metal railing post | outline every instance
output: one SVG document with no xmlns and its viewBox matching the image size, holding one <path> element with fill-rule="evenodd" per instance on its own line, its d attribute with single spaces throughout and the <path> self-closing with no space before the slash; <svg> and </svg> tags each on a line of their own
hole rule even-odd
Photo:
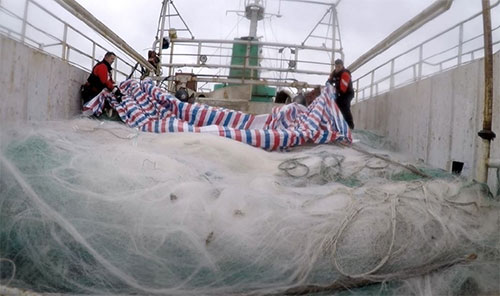
<svg viewBox="0 0 500 296">
<path fill-rule="evenodd" d="M 117 79 L 117 70 L 119 59 L 120 58 L 116 57 L 115 62 L 115 64 L 113 68 L 113 79 L 116 83 Z"/>
<path fill-rule="evenodd" d="M 169 59 L 171 65 L 173 63 L 174 53 L 173 49 L 174 50 L 175 43 L 172 39 L 171 41 L 170 48 L 170 54 Z M 169 92 L 175 92 L 175 85 L 173 80 L 169 80 L 168 82 L 168 86 L 167 87 Z M 173 66 L 169 66 L 169 74 L 168 76 L 170 77 L 174 75 L 174 70 L 175 70 Z M 159 67 L 161 67 L 160 65 Z"/>
<path fill-rule="evenodd" d="M 92 44 L 92 55 L 91 68 L 93 68 L 94 67 L 96 58 L 95 59 L 96 44 L 94 41 Z"/>
<path fill-rule="evenodd" d="M 373 96 L 374 79 L 375 74 L 374 70 L 373 72 L 372 70 L 371 75 L 370 91 L 370 98 L 374 97 Z"/>
<path fill-rule="evenodd" d="M 355 103 L 358 103 L 359 101 L 358 97 L 359 95 L 359 80 L 360 79 L 356 80 L 356 94 Z"/>
<path fill-rule="evenodd" d="M 422 78 L 423 62 L 423 45 L 422 43 L 419 47 L 419 56 L 418 69 L 418 73 L 417 80 L 420 80 Z"/>
<path fill-rule="evenodd" d="M 295 57 L 294 55 L 295 60 L 294 58 L 295 64 L 295 68 L 296 70 L 298 66 L 298 62 L 299 48 L 297 47 L 295 47 Z"/>
<path fill-rule="evenodd" d="M 28 6 L 30 1 L 28 0 L 26 0 L 24 8 L 23 19 L 22 23 L 21 36 L 21 42 L 25 43 L 25 39 L 27 24 Z"/>
<path fill-rule="evenodd" d="M 458 52 L 458 56 L 457 65 L 459 65 L 462 63 L 462 59 L 463 43 L 463 38 L 464 34 L 463 23 L 461 23 L 459 27 L 459 37 Z"/>
<path fill-rule="evenodd" d="M 395 59 L 393 59 L 391 60 L 391 64 L 390 81 L 390 90 L 393 90 L 394 88 L 395 79 L 394 76 L 395 63 Z"/>
<path fill-rule="evenodd" d="M 198 43 L 197 59 L 197 65 L 200 65 L 201 48 L 201 42 Z"/>
<path fill-rule="evenodd" d="M 63 38 L 62 43 L 62 58 L 65 62 L 66 61 L 68 60 L 67 53 L 67 38 L 68 28 L 67 24 L 64 24 Z"/>
</svg>

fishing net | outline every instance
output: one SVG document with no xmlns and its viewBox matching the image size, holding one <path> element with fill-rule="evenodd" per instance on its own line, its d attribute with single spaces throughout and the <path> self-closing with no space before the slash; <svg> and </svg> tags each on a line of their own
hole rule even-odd
<svg viewBox="0 0 500 296">
<path fill-rule="evenodd" d="M 376 150 L 378 144 L 368 141 L 348 147 L 340 145 L 305 146 L 286 152 L 270 152 L 224 138 L 203 134 L 155 134 L 141 133 L 115 122 L 78 119 L 71 121 L 33 126 L 2 133 L 0 165 L 0 285 L 49 293 L 86 294 L 234 295 L 241 294 L 295 294 L 318 293 L 407 295 L 500 293 L 499 203 L 484 185 L 464 180 L 445 172 L 405 163 L 393 158 L 391 152 Z"/>
</svg>

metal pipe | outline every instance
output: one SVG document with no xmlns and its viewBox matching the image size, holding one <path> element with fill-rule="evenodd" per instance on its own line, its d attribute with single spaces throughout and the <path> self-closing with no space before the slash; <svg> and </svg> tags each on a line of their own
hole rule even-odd
<svg viewBox="0 0 500 296">
<path fill-rule="evenodd" d="M 305 43 L 312 34 L 322 22 L 324 18 L 330 11 L 333 7 L 332 5 L 332 7 L 328 9 L 318 23 L 316 23 L 316 24 L 307 36 L 306 39 L 300 44 L 304 45 Z M 334 48 L 334 47 L 335 46 L 331 47 Z M 333 26 L 335 25 L 334 23 Z"/>
<path fill-rule="evenodd" d="M 178 14 L 178 10 L 174 4 L 172 0 L 171 3 L 172 5 L 176 11 L 178 15 L 178 16 L 184 25 L 184 26 L 191 36 L 191 39 L 194 39 L 195 38 L 188 26 L 186 22 L 185 22 L 183 18 L 180 14 L 179 12 Z M 169 23 L 169 27 L 171 27 L 170 25 Z"/>
<path fill-rule="evenodd" d="M 489 159 L 488 162 L 488 166 L 491 168 L 496 168 L 500 169 L 500 159 Z"/>
<path fill-rule="evenodd" d="M 483 13 L 484 49 L 484 70 L 485 80 L 484 91 L 485 89 L 484 98 L 483 123 L 483 129 L 478 134 L 482 139 L 483 151 L 477 170 L 477 178 L 479 182 L 487 183 L 488 179 L 488 161 L 490 154 L 490 149 L 491 141 L 496 137 L 495 133 L 491 130 L 492 124 L 493 87 L 493 66 L 492 39 L 491 24 L 490 5 L 489 0 L 482 0 Z"/>
<path fill-rule="evenodd" d="M 485 91 L 485 96 L 483 130 L 491 130 L 492 122 L 493 86 L 493 64 L 492 41 L 491 18 L 490 11 L 489 0 L 482 0 L 483 9 L 484 45 L 484 57 Z"/>
<path fill-rule="evenodd" d="M 423 11 L 400 27 L 379 43 L 369 50 L 350 65 L 347 67 L 352 73 L 354 71 L 390 47 L 394 44 L 419 28 L 423 25 L 449 9 L 453 1 L 454 0 L 438 0 L 423 10 Z"/>
<path fill-rule="evenodd" d="M 21 42 L 24 42 L 26 34 L 27 22 L 28 8 L 28 4 L 29 6 L 30 1 L 26 1 L 25 3 L 23 17 L 22 21 L 21 38 Z"/>
<path fill-rule="evenodd" d="M 68 59 L 67 54 L 66 56 L 67 46 L 67 42 L 68 28 L 67 24 L 64 24 L 63 34 L 62 47 L 62 59 L 65 61 L 69 60 Z"/>
<path fill-rule="evenodd" d="M 258 37 L 257 36 L 257 30 L 259 18 L 260 9 L 264 9 L 265 8 L 260 5 L 259 1 L 254 1 L 254 3 L 250 4 L 246 7 L 247 13 L 247 17 L 250 21 L 249 37 L 254 38 Z"/>
<path fill-rule="evenodd" d="M 286 68 L 275 68 L 269 67 L 238 65 L 216 64 L 207 64 L 203 65 L 204 68 L 221 69 L 219 68 L 243 69 L 268 71 L 285 72 L 292 72 L 296 74 L 303 74 L 320 75 L 324 76 L 330 74 L 330 72 L 315 71 L 309 70 L 299 70 L 295 69 L 292 71 Z M 184 67 L 198 67 L 197 63 L 162 63 L 161 65 L 165 67 L 183 68 Z M 248 56 L 245 56 L 245 59 L 248 59 Z"/>
<path fill-rule="evenodd" d="M 240 84 L 243 82 L 249 85 L 261 85 L 282 87 L 305 88 L 313 88 L 323 86 L 322 84 L 310 84 L 306 82 L 299 81 L 289 82 L 285 82 L 266 80 L 257 80 L 237 78 L 238 79 L 232 78 L 210 77 L 202 77 L 198 76 L 196 80 L 199 82 L 217 83 L 234 84 Z M 171 76 L 172 77 L 159 77 L 157 76 L 152 78 L 157 81 L 175 81 L 175 77 Z"/>
<path fill-rule="evenodd" d="M 161 20 L 159 36 L 159 40 L 155 40 L 155 41 L 153 44 L 153 50 L 156 51 L 156 45 L 158 41 L 159 43 L 158 55 L 161 57 L 162 56 L 164 31 L 165 21 L 166 9 L 168 5 L 168 1 L 170 0 L 164 0 L 162 4 L 161 14 L 160 16 Z"/>
<path fill-rule="evenodd" d="M 464 40 L 463 42 L 464 36 L 464 27 L 462 23 L 459 27 L 459 37 L 458 52 L 457 56 L 458 58 L 457 65 L 461 65 L 462 64 L 463 46 Z"/>
<path fill-rule="evenodd" d="M 124 52 L 133 58 L 143 66 L 151 71 L 155 72 L 155 70 L 152 66 L 142 55 L 137 52 L 131 47 L 122 39 L 84 8 L 74 0 L 55 0 L 57 3 L 75 16 L 80 20 L 100 34 Z"/>
<path fill-rule="evenodd" d="M 331 19 L 332 23 L 332 45 L 331 62 L 331 66 L 332 64 L 330 71 L 332 71 L 333 73 L 334 67 L 335 56 L 336 42 L 336 28 L 337 14 L 335 6 L 332 6 L 332 15 Z"/>
<path fill-rule="evenodd" d="M 311 4 L 324 5 L 329 6 L 333 4 L 331 3 L 322 2 L 318 1 L 302 0 L 284 0 L 282 1 L 293 2 L 307 3 Z M 333 5 L 337 6 L 340 2 L 342 0 L 339 0 L 334 4 Z"/>
<path fill-rule="evenodd" d="M 170 41 L 173 43 L 177 43 L 180 45 L 186 45 L 186 47 L 188 43 L 205 43 L 228 44 L 245 44 L 252 45 L 273 47 L 280 48 L 286 47 L 293 48 L 297 48 L 303 50 L 314 50 L 321 51 L 330 52 L 334 49 L 330 48 L 317 46 L 312 46 L 300 45 L 284 43 L 270 42 L 254 41 L 239 39 L 232 40 L 216 39 L 196 39 L 178 38 Z M 335 52 L 341 52 L 341 49 L 335 49 Z"/>
</svg>

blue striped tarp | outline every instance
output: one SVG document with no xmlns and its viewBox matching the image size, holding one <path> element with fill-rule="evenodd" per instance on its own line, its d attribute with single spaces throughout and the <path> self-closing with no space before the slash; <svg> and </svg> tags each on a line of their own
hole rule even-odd
<svg viewBox="0 0 500 296">
<path fill-rule="evenodd" d="M 112 94 L 106 89 L 82 107 L 85 115 L 101 115 L 106 99 L 118 113 L 120 117 L 129 127 L 138 128 L 143 131 L 159 133 L 180 132 L 210 133 L 229 138 L 258 147 L 270 150 L 286 148 L 310 142 L 319 144 L 339 141 L 345 143 L 352 143 L 351 132 L 335 102 L 335 92 L 333 86 L 327 83 L 318 97 L 307 107 L 295 103 L 274 107 L 271 114 L 259 115 L 246 114 L 238 111 L 204 105 L 196 103 L 192 104 L 182 102 L 161 88 L 155 86 L 152 80 L 137 81 L 132 78 L 121 83 L 119 87 L 123 95 L 122 102 L 118 103 Z"/>
</svg>

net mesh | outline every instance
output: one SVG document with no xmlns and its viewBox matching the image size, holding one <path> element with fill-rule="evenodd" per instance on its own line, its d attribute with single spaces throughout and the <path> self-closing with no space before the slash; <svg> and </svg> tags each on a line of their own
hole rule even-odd
<svg viewBox="0 0 500 296">
<path fill-rule="evenodd" d="M 138 133 L 118 123 L 80 119 L 71 121 L 32 126 L 3 133 L 0 161 L 0 284 L 34 291 L 76 294 L 191 294 L 294 293 L 299 294 L 323 291 L 346 294 L 422 295 L 500 293 L 499 249 L 499 202 L 483 184 L 468 181 L 442 171 L 397 160 L 380 138 L 366 132 L 356 132 L 354 138 L 362 139 L 352 147 L 326 145 L 301 147 L 285 153 L 268 152 L 220 137 L 196 134 L 171 134 L 165 135 Z"/>
</svg>

